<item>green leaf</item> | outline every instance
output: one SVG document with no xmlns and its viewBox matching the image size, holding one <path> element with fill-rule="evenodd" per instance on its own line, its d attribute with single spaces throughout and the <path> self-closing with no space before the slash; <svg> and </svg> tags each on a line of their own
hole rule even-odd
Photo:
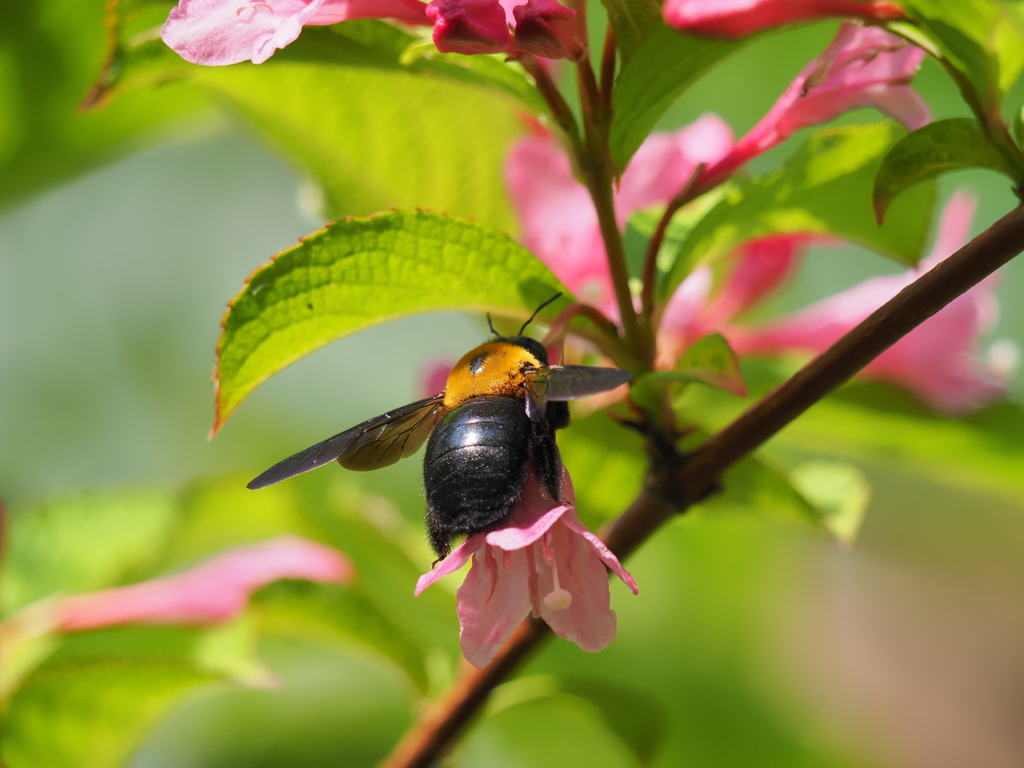
<svg viewBox="0 0 1024 768">
<path fill-rule="evenodd" d="M 609 23 L 614 31 L 617 44 L 623 64 L 628 63 L 634 53 L 661 19 L 660 3 L 656 0 L 602 0 L 608 16 Z"/>
<path fill-rule="evenodd" d="M 566 693 L 584 698 L 599 709 L 609 729 L 613 732 L 630 748 L 641 765 L 653 765 L 670 731 L 669 715 L 664 706 L 646 691 L 604 680 L 583 678 L 574 678 L 562 682 L 561 689 Z"/>
<path fill-rule="evenodd" d="M 1018 146 L 1024 145 L 1024 105 L 1014 113 L 1013 124 L 1013 134 Z"/>
<path fill-rule="evenodd" d="M 794 487 L 818 509 L 824 513 L 824 524 L 837 541 L 848 547 L 855 543 L 871 497 L 871 487 L 863 472 L 852 464 L 831 460 L 813 460 L 799 465 L 790 471 L 789 478 Z"/>
<path fill-rule="evenodd" d="M 4 714 L 3 738 L 0 742 L 0 761 L 8 768 L 83 768 L 115 768 L 122 766 L 157 720 L 191 693 L 219 678 L 186 662 L 175 659 L 127 659 L 115 657 L 81 657 L 56 660 L 37 669 L 13 695 Z"/>
<path fill-rule="evenodd" d="M 171 125 L 184 126 L 212 116 L 207 94 L 172 87 L 157 93 L 136 93 L 100 112 L 78 114 L 77 107 L 90 86 L 104 59 L 103 3 L 74 0 L 34 0 L 30 3 L 5 3 L 4 33 L 0 38 L 0 210 L 14 204 L 35 193 L 159 139 Z"/>
<path fill-rule="evenodd" d="M 957 419 L 934 414 L 896 386 L 877 383 L 853 382 L 818 403 L 773 438 L 771 445 L 810 451 L 915 474 L 937 483 L 1018 502 L 1024 501 L 1024 440 L 1024 410 L 1019 404 L 1007 402 L 990 405 L 970 417 Z M 716 428 L 734 419 L 744 406 L 732 397 L 711 388 L 694 388 L 687 392 L 686 414 L 699 415 L 705 427 Z M 745 378 L 755 396 L 768 391 L 791 373 L 790 367 L 764 361 L 744 363 Z"/>
<path fill-rule="evenodd" d="M 968 168 L 988 168 L 1015 179 L 1014 174 L 1002 156 L 985 137 L 975 120 L 968 118 L 953 118 L 928 124 L 898 141 L 883 158 L 874 181 L 873 202 L 876 219 L 881 225 L 887 208 L 901 192 L 914 185 L 952 171 Z"/>
<path fill-rule="evenodd" d="M 0 610 L 5 614 L 52 593 L 61 591 L 81 592 L 109 587 L 123 582 L 128 575 L 151 563 L 177 521 L 177 501 L 168 494 L 153 489 L 87 494 L 54 499 L 34 508 L 12 510 L 9 532 L 10 540 L 18 544 L 7 549 L 0 571 L 3 586 Z"/>
<path fill-rule="evenodd" d="M 216 431 L 254 388 L 281 369 L 327 343 L 385 321 L 422 312 L 453 310 L 485 312 L 526 319 L 531 309 L 560 290 L 566 295 L 543 312 L 551 318 L 573 298 L 541 262 L 508 236 L 496 230 L 459 219 L 422 211 L 393 211 L 365 219 L 353 219 L 335 223 L 303 240 L 300 245 L 277 256 L 271 263 L 256 271 L 230 305 L 218 349 Z"/>
<path fill-rule="evenodd" d="M 693 343 L 680 358 L 674 371 L 667 374 L 679 376 L 684 380 L 699 382 L 722 389 L 740 397 L 747 397 L 747 392 L 739 366 L 738 358 L 722 334 L 712 333 Z"/>
<path fill-rule="evenodd" d="M 699 263 L 711 262 L 727 254 L 746 241 L 771 235 L 807 233 L 831 234 L 876 251 L 905 264 L 915 264 L 921 257 L 930 226 L 935 196 L 934 184 L 923 184 L 907 191 L 893 206 L 894 213 L 881 228 L 876 224 L 870 202 L 874 179 L 884 155 L 907 132 L 893 121 L 868 124 L 819 129 L 777 171 L 755 179 L 728 196 L 697 225 L 669 273 L 665 294 L 669 294 Z"/>
<path fill-rule="evenodd" d="M 303 581 L 282 581 L 264 588 L 253 596 L 252 605 L 261 615 L 263 632 L 312 639 L 347 650 L 368 651 L 393 663 L 407 675 L 422 694 L 426 691 L 428 681 L 425 663 L 425 650 L 417 640 L 392 622 L 357 584 L 347 588 L 329 584 L 319 584 Z"/>
<path fill-rule="evenodd" d="M 623 171 L 633 155 L 677 98 L 701 76 L 729 55 L 743 47 L 751 38 L 741 41 L 713 41 L 686 36 L 658 21 L 647 37 L 624 66 L 617 79 L 613 96 L 613 116 L 609 139 L 612 158 L 618 170 Z"/>
<path fill-rule="evenodd" d="M 1012 23 L 1008 15 L 1020 17 L 1013 3 L 987 0 L 906 0 L 901 4 L 923 34 L 929 38 L 942 56 L 964 79 L 971 92 L 963 94 L 982 108 L 997 111 L 1007 90 L 1015 83 L 1024 67 L 1024 35 L 1019 24 Z"/>
</svg>

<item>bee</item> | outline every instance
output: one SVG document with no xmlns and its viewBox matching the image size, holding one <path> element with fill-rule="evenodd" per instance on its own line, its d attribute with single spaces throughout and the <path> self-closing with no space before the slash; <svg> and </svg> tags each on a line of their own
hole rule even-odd
<svg viewBox="0 0 1024 768">
<path fill-rule="evenodd" d="M 427 441 L 424 463 L 427 538 L 441 561 L 448 555 L 457 536 L 479 533 L 507 516 L 518 501 L 529 473 L 534 471 L 551 500 L 561 500 L 561 463 L 554 433 L 570 424 L 568 401 L 610 390 L 629 382 L 630 374 L 623 369 L 569 365 L 550 365 L 547 351 L 539 341 L 522 334 L 540 311 L 562 294 L 558 294 L 542 304 L 514 337 L 501 337 L 487 321 L 496 338 L 467 352 L 451 370 L 443 392 L 379 415 L 279 462 L 249 483 L 247 488 L 257 490 L 336 461 L 349 470 L 365 471 L 387 466 L 413 454 Z"/>
</svg>

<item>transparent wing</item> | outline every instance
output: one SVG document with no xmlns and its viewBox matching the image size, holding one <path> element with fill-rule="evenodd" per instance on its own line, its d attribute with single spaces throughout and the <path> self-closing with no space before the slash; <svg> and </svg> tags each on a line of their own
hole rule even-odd
<svg viewBox="0 0 1024 768">
<path fill-rule="evenodd" d="M 323 466 L 335 460 L 348 469 L 363 471 L 387 466 L 415 453 L 447 410 L 443 404 L 443 393 L 433 397 L 410 404 L 373 418 L 285 459 L 264 472 L 248 484 L 248 489 L 257 490 Z"/>
<path fill-rule="evenodd" d="M 533 378 L 533 386 L 538 398 L 549 401 L 564 401 L 588 396 L 613 389 L 631 381 L 631 375 L 624 369 L 569 365 L 567 366 L 551 366 L 543 370 Z"/>
</svg>

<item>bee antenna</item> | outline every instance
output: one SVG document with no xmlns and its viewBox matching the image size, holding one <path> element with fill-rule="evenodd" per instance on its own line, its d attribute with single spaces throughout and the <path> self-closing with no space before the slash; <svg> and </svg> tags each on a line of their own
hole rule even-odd
<svg viewBox="0 0 1024 768">
<path fill-rule="evenodd" d="M 517 335 L 521 337 L 525 330 L 541 310 L 562 296 L 562 292 L 559 292 L 544 302 L 538 307 L 527 321 L 523 325 Z"/>
<path fill-rule="evenodd" d="M 487 313 L 486 316 L 488 321 L 488 325 L 491 332 L 496 336 L 500 338 L 500 334 L 494 329 L 492 322 L 490 313 Z"/>
</svg>

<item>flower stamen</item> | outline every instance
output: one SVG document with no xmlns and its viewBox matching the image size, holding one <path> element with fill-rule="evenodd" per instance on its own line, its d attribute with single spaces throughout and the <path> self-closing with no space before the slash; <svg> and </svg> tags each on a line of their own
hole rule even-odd
<svg viewBox="0 0 1024 768">
<path fill-rule="evenodd" d="M 572 596 L 567 590 L 560 588 L 557 563 L 556 565 L 553 559 L 549 562 L 551 566 L 553 585 L 553 590 L 544 597 L 544 604 L 550 609 L 554 611 L 559 611 L 567 609 L 572 603 Z"/>
</svg>

